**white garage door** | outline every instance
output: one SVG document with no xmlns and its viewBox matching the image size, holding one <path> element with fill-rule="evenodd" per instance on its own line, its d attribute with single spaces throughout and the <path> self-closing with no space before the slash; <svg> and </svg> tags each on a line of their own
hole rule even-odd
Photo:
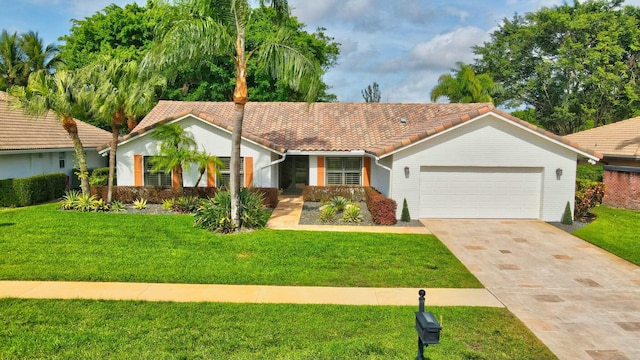
<svg viewBox="0 0 640 360">
<path fill-rule="evenodd" d="M 542 168 L 504 168 L 482 167 L 422 167 L 420 176 L 420 218 L 539 218 L 542 183 Z"/>
</svg>

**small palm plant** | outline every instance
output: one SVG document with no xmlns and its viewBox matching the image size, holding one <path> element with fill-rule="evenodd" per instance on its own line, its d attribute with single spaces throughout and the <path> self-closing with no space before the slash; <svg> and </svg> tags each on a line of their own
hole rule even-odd
<svg viewBox="0 0 640 360">
<path fill-rule="evenodd" d="M 174 199 L 164 199 L 162 203 L 162 208 L 165 210 L 172 210 L 174 205 L 175 201 Z"/>
<path fill-rule="evenodd" d="M 94 204 L 96 200 L 96 199 L 95 195 L 84 194 L 80 194 L 82 195 L 79 195 L 76 203 L 76 210 L 83 212 L 89 212 L 94 210 Z"/>
<path fill-rule="evenodd" d="M 126 210 L 125 206 L 120 201 L 116 200 L 115 200 L 110 203 L 110 211 L 113 212 L 122 212 Z"/>
</svg>

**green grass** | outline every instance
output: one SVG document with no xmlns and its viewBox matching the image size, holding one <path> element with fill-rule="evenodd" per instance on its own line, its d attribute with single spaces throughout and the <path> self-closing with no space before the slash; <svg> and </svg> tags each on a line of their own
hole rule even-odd
<svg viewBox="0 0 640 360">
<path fill-rule="evenodd" d="M 597 216 L 596 220 L 584 227 L 574 232 L 573 234 L 618 256 L 640 266 L 640 238 L 639 234 L 640 226 L 640 211 L 617 209 L 604 206 L 600 206 L 591 210 Z"/>
<path fill-rule="evenodd" d="M 392 307 L 256 304 L 163 303 L 112 301 L 0 299 L 0 315 L 3 325 L 0 329 L 0 358 L 52 358 L 95 359 L 110 358 L 181 359 L 414 359 L 417 351 L 416 333 L 414 329 L 414 307 Z M 508 310 L 500 308 L 436 307 L 427 309 L 442 319 L 441 344 L 427 347 L 424 354 L 430 359 L 510 359 L 557 359 L 554 355 L 529 332 Z"/>
<path fill-rule="evenodd" d="M 193 218 L 189 215 L 154 215 L 69 212 L 57 210 L 57 203 L 0 211 L 0 280 L 51 280 L 242 284 L 379 287 L 482 287 L 477 280 L 433 235 L 412 235 L 262 230 L 231 235 L 218 235 L 193 227 Z"/>
</svg>

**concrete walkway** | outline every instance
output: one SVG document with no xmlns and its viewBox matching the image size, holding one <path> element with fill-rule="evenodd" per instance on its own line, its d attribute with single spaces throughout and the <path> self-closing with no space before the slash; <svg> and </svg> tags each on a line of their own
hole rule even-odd
<svg viewBox="0 0 640 360">
<path fill-rule="evenodd" d="M 175 284 L 91 282 L 2 281 L 0 282 L 0 297 L 44 299 L 92 299 L 191 302 L 271 303 L 319 304 L 411 306 L 418 306 L 418 288 L 357 288 L 237 285 Z M 504 307 L 491 293 L 484 289 L 426 289 L 427 293 L 425 303 L 429 306 L 471 306 Z"/>
<path fill-rule="evenodd" d="M 471 220 L 425 220 L 425 224 L 501 302 L 533 331 L 560 359 L 575 360 L 631 360 L 640 359 L 640 268 L 569 234 L 541 221 Z"/>
</svg>

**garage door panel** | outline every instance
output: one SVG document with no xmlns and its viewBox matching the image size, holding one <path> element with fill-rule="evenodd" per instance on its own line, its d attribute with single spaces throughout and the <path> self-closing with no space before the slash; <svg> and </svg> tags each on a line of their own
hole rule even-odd
<svg viewBox="0 0 640 360">
<path fill-rule="evenodd" d="M 420 217 L 427 218 L 538 218 L 540 214 L 540 205 L 542 177 L 542 168 L 506 168 L 462 167 L 422 167 L 421 171 L 420 186 Z"/>
</svg>

